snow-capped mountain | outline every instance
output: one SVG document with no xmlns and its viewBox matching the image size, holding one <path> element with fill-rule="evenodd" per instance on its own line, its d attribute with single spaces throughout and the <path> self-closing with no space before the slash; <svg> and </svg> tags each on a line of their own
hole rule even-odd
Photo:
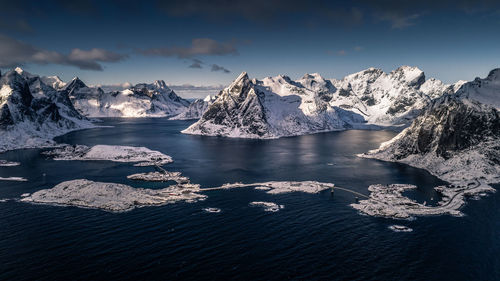
<svg viewBox="0 0 500 281">
<path fill-rule="evenodd" d="M 341 80 L 326 80 L 318 74 L 307 74 L 296 82 L 286 76 L 267 77 L 261 80 L 250 80 L 244 72 L 228 87 L 219 94 L 199 121 L 182 132 L 191 134 L 214 135 L 233 137 L 256 138 L 274 138 L 353 128 L 368 128 L 406 126 L 414 119 L 431 100 L 445 93 L 454 93 L 456 85 L 444 85 L 440 80 L 430 79 L 426 81 L 424 73 L 416 67 L 403 66 L 387 74 L 379 69 L 372 68 L 347 76 Z"/>
<path fill-rule="evenodd" d="M 332 81 L 338 89 L 331 102 L 332 104 L 353 112 L 361 114 L 368 123 L 384 126 L 407 125 L 412 121 L 431 100 L 440 96 L 444 93 L 453 93 L 455 89 L 453 85 L 445 85 L 440 81 L 433 78 L 426 80 L 424 72 L 415 67 L 403 66 L 389 73 L 384 73 L 381 69 L 372 68 L 356 73 L 347 76 L 339 81 Z"/>
<path fill-rule="evenodd" d="M 50 86 L 45 84 L 39 76 L 33 75 L 18 68 L 6 73 L 0 78 L 0 129 L 1 133 L 0 151 L 21 148 L 35 147 L 53 144 L 52 138 L 76 129 L 88 128 L 93 126 L 89 120 L 79 114 L 75 109 L 69 99 L 67 92 L 58 92 Z"/>
<path fill-rule="evenodd" d="M 46 85 L 51 87 L 56 90 L 62 89 L 66 84 L 66 83 L 61 80 L 58 76 L 42 76 L 34 75 L 26 71 L 19 67 L 17 67 L 13 70 L 15 71 L 20 75 L 27 79 L 38 78 Z"/>
<path fill-rule="evenodd" d="M 205 112 L 200 120 L 182 132 L 190 134 L 218 135 L 232 137 L 259 138 L 275 138 L 285 136 L 290 136 L 325 131 L 340 130 L 350 126 L 349 123 L 362 122 L 362 117 L 339 108 L 331 107 L 329 103 L 331 92 L 314 92 L 285 76 L 269 77 L 261 81 L 249 79 L 248 75 L 244 72 L 228 87 L 223 90 Z"/>
<path fill-rule="evenodd" d="M 474 81 L 466 83 L 454 94 L 447 94 L 433 101 L 421 116 L 415 119 L 411 125 L 390 141 L 383 143 L 379 149 L 371 151 L 362 156 L 390 161 L 402 162 L 417 167 L 425 169 L 446 181 L 459 185 L 476 184 L 474 181 L 484 184 L 500 182 L 500 68 L 491 71 L 485 79 L 476 78 Z"/>
<path fill-rule="evenodd" d="M 197 99 L 195 100 L 181 113 L 180 114 L 170 118 L 172 120 L 197 120 L 201 118 L 203 114 L 208 108 L 215 100 L 215 96 L 209 95 L 203 99 Z"/>
<path fill-rule="evenodd" d="M 100 87 L 89 87 L 76 77 L 69 84 L 65 86 L 64 90 L 67 90 L 72 101 L 76 109 L 84 115 L 90 117 L 166 117 L 178 115 L 186 110 L 190 103 L 176 95 L 174 91 L 167 87 L 164 81 L 158 80 L 151 84 L 141 83 L 124 90 L 105 93 Z"/>
</svg>

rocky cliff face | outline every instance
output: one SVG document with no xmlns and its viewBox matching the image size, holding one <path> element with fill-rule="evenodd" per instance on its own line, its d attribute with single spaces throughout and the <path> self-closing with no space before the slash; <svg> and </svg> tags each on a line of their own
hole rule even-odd
<svg viewBox="0 0 500 281">
<path fill-rule="evenodd" d="M 259 137 L 271 137 L 272 133 L 266 118 L 265 110 L 262 104 L 263 93 L 259 91 L 251 81 L 246 73 L 242 73 L 231 85 L 223 90 L 205 112 L 201 119 L 183 132 L 200 132 L 207 135 L 228 135 L 233 136 L 242 135 L 250 137 L 254 136 Z"/>
<path fill-rule="evenodd" d="M 473 180 L 479 180 L 486 183 L 500 182 L 500 111 L 500 69 L 494 69 L 486 79 L 477 79 L 463 85 L 455 94 L 447 94 L 436 100 L 406 129 L 389 142 L 385 143 L 378 149 L 370 152 L 365 156 L 384 160 L 401 162 L 428 170 L 432 173 L 450 182 L 461 184 L 467 183 Z"/>
</svg>

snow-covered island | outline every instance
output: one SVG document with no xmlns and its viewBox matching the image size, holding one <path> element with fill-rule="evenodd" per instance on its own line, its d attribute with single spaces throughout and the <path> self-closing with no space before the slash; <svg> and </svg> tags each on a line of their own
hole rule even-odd
<svg viewBox="0 0 500 281">
<path fill-rule="evenodd" d="M 93 208 L 113 212 L 118 212 L 129 211 L 135 208 L 149 206 L 155 206 L 178 202 L 195 202 L 200 200 L 204 200 L 207 196 L 197 193 L 199 186 L 195 185 L 175 185 L 160 189 L 150 189 L 136 188 L 123 184 L 98 182 L 82 179 L 63 182 L 50 189 L 43 189 L 20 199 L 21 202 L 38 203 L 43 204 L 73 206 L 87 208 Z"/>
<path fill-rule="evenodd" d="M 19 162 L 15 162 L 4 160 L 0 160 L 0 167 L 6 167 L 19 166 L 20 164 Z"/>
<path fill-rule="evenodd" d="M 458 216 L 463 216 L 459 210 L 465 203 L 465 196 L 476 194 L 483 194 L 492 190 L 490 186 L 479 185 L 472 187 L 452 187 L 442 186 L 434 188 L 441 194 L 442 198 L 436 206 L 428 206 L 418 203 L 402 194 L 404 191 L 416 189 L 417 187 L 413 185 L 404 184 L 378 185 L 370 185 L 368 189 L 371 192 L 368 200 L 361 200 L 357 203 L 350 204 L 352 207 L 367 215 L 401 219 L 408 219 L 417 216 L 423 216 L 447 214 Z"/>
<path fill-rule="evenodd" d="M 280 194 L 294 192 L 300 192 L 314 194 L 318 193 L 324 190 L 330 189 L 334 187 L 334 183 L 326 183 L 314 181 L 268 181 L 270 182 L 254 183 L 250 183 L 246 184 L 242 183 L 228 183 L 223 185 L 219 187 L 207 188 L 201 190 L 209 190 L 228 189 L 248 187 L 253 187 L 257 190 L 262 190 L 269 194 Z"/>
<path fill-rule="evenodd" d="M 275 203 L 271 202 L 255 201 L 256 202 L 252 202 L 248 205 L 255 207 L 260 207 L 264 209 L 264 211 L 269 212 L 276 212 L 282 209 L 284 209 L 284 205 L 279 205 Z"/>
<path fill-rule="evenodd" d="M 96 145 L 92 147 L 81 145 L 65 145 L 63 146 L 43 153 L 43 154 L 54 157 L 54 160 L 68 160 L 91 161 L 104 161 L 123 162 L 136 163 L 135 166 L 159 166 L 173 162 L 171 157 L 160 152 L 143 147 L 122 146 L 114 145 Z"/>
<path fill-rule="evenodd" d="M 0 177 L 0 181 L 27 181 L 27 179 L 22 177 Z"/>
<path fill-rule="evenodd" d="M 413 229 L 406 226 L 400 225 L 390 225 L 392 226 L 387 227 L 391 230 L 395 232 L 412 232 L 413 230 Z"/>
</svg>

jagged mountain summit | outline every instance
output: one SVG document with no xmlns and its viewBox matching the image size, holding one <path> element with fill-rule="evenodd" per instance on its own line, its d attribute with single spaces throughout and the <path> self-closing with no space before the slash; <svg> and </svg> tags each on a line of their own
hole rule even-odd
<svg viewBox="0 0 500 281">
<path fill-rule="evenodd" d="M 52 138 L 70 131 L 78 129 L 88 128 L 93 126 L 89 120 L 78 113 L 73 106 L 66 92 L 59 92 L 50 86 L 45 84 L 41 77 L 27 73 L 19 68 L 5 73 L 0 79 L 0 128 L 1 134 L 0 151 L 14 149 L 44 146 L 53 144 Z"/>
<path fill-rule="evenodd" d="M 371 151 L 363 156 L 378 159 L 405 163 L 416 167 L 425 169 L 444 180 L 458 185 L 500 183 L 500 69 L 493 69 L 485 79 L 477 78 L 473 81 L 465 84 L 454 94 L 446 94 L 432 102 L 421 116 L 415 119 L 412 124 L 393 139 L 381 145 L 379 149 Z"/>
<path fill-rule="evenodd" d="M 453 93 L 459 85 L 446 85 L 435 79 L 426 80 L 423 72 L 415 67 L 402 66 L 388 74 L 379 69 L 372 68 L 347 76 L 341 80 L 327 80 L 316 73 L 304 75 L 301 79 L 294 81 L 286 76 L 267 77 L 261 80 L 250 80 L 244 72 L 229 86 L 220 92 L 199 121 L 183 131 L 185 133 L 207 135 L 250 138 L 273 138 L 355 128 L 405 127 L 434 99 L 446 93 Z"/>
<path fill-rule="evenodd" d="M 105 93 L 100 87 L 89 87 L 76 77 L 62 90 L 68 90 L 71 99 L 76 109 L 84 115 L 88 117 L 168 117 L 177 115 L 185 111 L 188 107 L 190 103 L 177 95 L 174 91 L 167 87 L 164 81 L 158 80 L 150 84 L 142 83 L 120 91 L 116 91 Z"/>
</svg>

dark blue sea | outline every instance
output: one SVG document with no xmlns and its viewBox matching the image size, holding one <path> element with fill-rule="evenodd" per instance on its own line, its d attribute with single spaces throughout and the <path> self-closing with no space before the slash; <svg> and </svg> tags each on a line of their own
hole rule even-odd
<svg viewBox="0 0 500 281">
<path fill-rule="evenodd" d="M 295 193 L 272 195 L 250 188 L 206 192 L 207 201 L 141 208 L 123 213 L 111 213 L 99 210 L 21 203 L 14 200 L 0 203 L 0 280 L 328 280 L 500 280 L 500 193 L 496 193 L 477 201 L 470 200 L 463 210 L 465 217 L 442 216 L 420 217 L 411 221 L 398 221 L 361 215 L 348 205 L 356 200 L 351 193 L 336 191 L 333 197 L 328 190 L 319 194 Z M 179 171 L 204 188 L 239 181 L 247 183 L 277 180 L 313 180 L 333 183 L 368 195 L 367 187 L 372 184 L 408 183 L 418 185 L 418 190 L 407 194 L 418 201 L 436 202 L 439 198 L 432 188 L 444 182 L 424 171 L 401 164 L 359 158 L 354 155 L 377 147 L 396 133 L 388 131 L 363 131 L 353 130 L 271 140 L 250 140 L 184 135 L 179 132 L 190 125 L 190 121 L 170 121 L 163 119 L 107 119 L 100 125 L 113 126 L 73 132 L 56 139 L 60 143 L 92 145 L 101 144 L 144 146 L 172 156 L 175 162 L 164 167 L 169 171 Z M 130 181 L 125 177 L 133 173 L 151 171 L 152 167 L 134 167 L 128 163 L 63 161 L 55 161 L 40 154 L 40 148 L 0 153 L 0 159 L 22 162 L 20 167 L 0 167 L 0 177 L 19 176 L 27 178 L 28 182 L 0 182 L 0 198 L 17 199 L 23 194 L 51 187 L 63 181 L 82 178 L 96 181 L 125 183 L 137 187 L 162 188 L 166 183 L 145 183 Z M 268 201 L 284 205 L 285 209 L 272 213 L 248 205 L 253 201 Z M 413 233 L 394 232 L 387 228 L 394 223 L 413 228 Z M 221 208 L 221 213 L 207 213 L 202 210 L 207 207 Z"/>
</svg>

